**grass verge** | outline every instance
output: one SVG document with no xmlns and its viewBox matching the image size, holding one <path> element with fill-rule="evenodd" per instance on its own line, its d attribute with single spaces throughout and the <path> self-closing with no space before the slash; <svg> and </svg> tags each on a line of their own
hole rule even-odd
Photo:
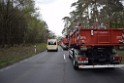
<svg viewBox="0 0 124 83">
<path fill-rule="evenodd" d="M 24 59 L 32 56 L 37 54 L 38 53 L 43 52 L 46 48 L 46 44 L 38 44 L 36 45 L 37 47 L 36 46 L 37 50 L 35 54 L 34 45 L 22 46 L 15 47 L 7 48 L 0 49 L 0 68 L 2 68 L 9 65 L 13 64 Z"/>
</svg>

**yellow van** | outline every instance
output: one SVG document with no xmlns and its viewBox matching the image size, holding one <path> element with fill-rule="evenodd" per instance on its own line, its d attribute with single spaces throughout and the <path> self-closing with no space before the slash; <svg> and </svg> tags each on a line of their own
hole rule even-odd
<svg viewBox="0 0 124 83">
<path fill-rule="evenodd" d="M 57 39 L 48 39 L 47 42 L 47 51 L 58 51 L 58 48 Z"/>
</svg>

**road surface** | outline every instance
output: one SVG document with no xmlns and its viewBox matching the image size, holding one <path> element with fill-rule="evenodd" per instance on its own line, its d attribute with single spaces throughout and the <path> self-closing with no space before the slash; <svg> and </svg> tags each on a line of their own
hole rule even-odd
<svg viewBox="0 0 124 83">
<path fill-rule="evenodd" d="M 87 70 L 83 70 L 75 71 L 72 66 L 72 62 L 68 57 L 68 51 L 63 51 L 60 47 L 58 52 L 46 52 L 46 51 L 30 58 L 20 62 L 13 65 L 0 70 L 0 83 L 124 83 L 124 70 L 123 68 L 113 69 L 115 70 L 103 69 Z"/>
</svg>

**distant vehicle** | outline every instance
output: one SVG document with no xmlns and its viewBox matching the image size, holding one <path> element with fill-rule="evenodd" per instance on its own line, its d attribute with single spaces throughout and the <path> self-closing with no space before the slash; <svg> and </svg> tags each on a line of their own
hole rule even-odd
<svg viewBox="0 0 124 83">
<path fill-rule="evenodd" d="M 57 39 L 48 39 L 47 42 L 47 51 L 58 51 L 58 48 Z"/>
</svg>

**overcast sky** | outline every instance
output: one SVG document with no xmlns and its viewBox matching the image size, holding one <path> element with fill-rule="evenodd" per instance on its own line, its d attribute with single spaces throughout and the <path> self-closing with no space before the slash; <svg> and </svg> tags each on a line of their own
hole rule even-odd
<svg viewBox="0 0 124 83">
<path fill-rule="evenodd" d="M 43 20 L 45 20 L 49 28 L 49 30 L 53 31 L 56 35 L 63 35 L 61 33 L 64 27 L 64 24 L 62 18 L 66 16 L 69 16 L 69 12 L 73 10 L 74 9 L 70 7 L 73 2 L 78 1 L 76 0 L 35 0 L 36 4 L 36 7 L 38 7 L 40 11 L 40 13 L 42 16 Z"/>
</svg>

